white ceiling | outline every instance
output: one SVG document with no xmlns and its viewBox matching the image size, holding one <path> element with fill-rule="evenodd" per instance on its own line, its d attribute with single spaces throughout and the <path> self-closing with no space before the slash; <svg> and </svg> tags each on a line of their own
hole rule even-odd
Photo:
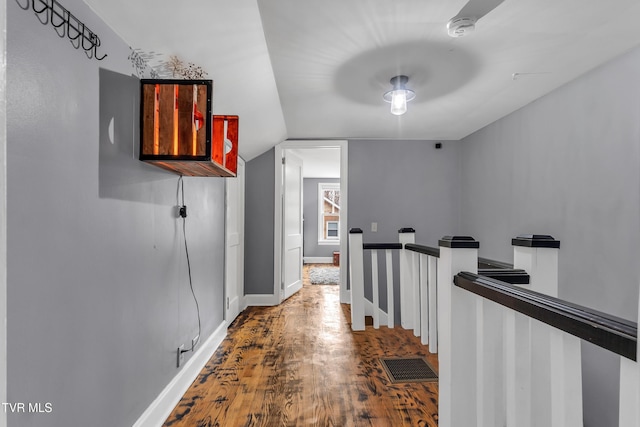
<svg viewBox="0 0 640 427">
<path fill-rule="evenodd" d="M 506 0 L 479 20 L 475 32 L 462 38 L 449 38 L 445 24 L 467 4 L 467 0 L 328 0 L 320 1 L 284 0 L 192 0 L 178 3 L 167 0 L 85 0 L 131 47 L 171 55 L 202 66 L 214 81 L 214 113 L 240 115 L 240 152 L 247 161 L 286 139 L 460 139 L 521 107 L 600 64 L 640 44 L 640 0 Z M 409 87 L 417 93 L 405 116 L 392 116 L 381 95 L 390 88 L 389 79 L 398 73 L 409 76 Z M 470 0 L 471 7 L 500 2 L 495 0 Z"/>
</svg>

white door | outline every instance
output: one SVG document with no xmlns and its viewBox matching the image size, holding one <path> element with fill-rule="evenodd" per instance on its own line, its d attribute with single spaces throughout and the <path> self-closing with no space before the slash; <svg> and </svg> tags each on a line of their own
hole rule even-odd
<svg viewBox="0 0 640 427">
<path fill-rule="evenodd" d="M 283 188 L 283 211 L 282 280 L 282 293 L 284 300 L 302 288 L 303 229 L 302 211 L 303 177 L 302 173 L 303 167 L 303 162 L 301 158 L 284 149 Z"/>
<path fill-rule="evenodd" d="M 226 241 L 225 274 L 226 297 L 225 306 L 225 319 L 229 325 L 245 307 L 244 302 L 244 228 L 245 164 L 242 159 L 238 157 L 237 178 L 226 178 Z"/>
</svg>

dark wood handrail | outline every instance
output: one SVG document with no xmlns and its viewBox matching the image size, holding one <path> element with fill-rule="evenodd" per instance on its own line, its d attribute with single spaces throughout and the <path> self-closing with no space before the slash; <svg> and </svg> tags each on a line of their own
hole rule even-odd
<svg viewBox="0 0 640 427">
<path fill-rule="evenodd" d="M 366 250 L 383 250 L 390 249 L 394 250 L 401 249 L 403 247 L 401 243 L 363 243 L 363 249 Z"/>
<path fill-rule="evenodd" d="M 461 272 L 454 277 L 454 284 L 457 286 L 561 330 L 632 360 L 636 361 L 637 353 L 637 327 L 636 323 L 539 293 L 516 286 L 494 279 L 467 272 Z"/>
<path fill-rule="evenodd" d="M 436 248 L 417 244 L 407 243 L 404 247 L 408 250 L 419 253 L 428 255 L 439 258 L 440 254 L 439 248 Z"/>
<path fill-rule="evenodd" d="M 488 269 L 478 268 L 478 275 L 493 278 L 511 284 L 519 284 L 521 285 L 530 283 L 530 276 L 525 270 L 521 269 L 515 269 L 493 268 Z"/>
<path fill-rule="evenodd" d="M 489 259 L 488 258 L 478 257 L 478 262 L 479 268 L 500 269 L 512 269 L 514 268 L 513 264 L 508 263 Z"/>
</svg>

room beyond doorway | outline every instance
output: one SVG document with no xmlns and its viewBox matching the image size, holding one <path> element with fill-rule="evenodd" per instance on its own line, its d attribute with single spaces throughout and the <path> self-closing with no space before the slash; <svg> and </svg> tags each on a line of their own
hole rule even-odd
<svg viewBox="0 0 640 427">
<path fill-rule="evenodd" d="M 275 217 L 274 268 L 275 284 L 281 284 L 278 290 L 280 302 L 291 295 L 292 272 L 302 271 L 302 257 L 299 265 L 289 244 L 292 240 L 292 231 L 288 229 L 293 222 L 291 215 L 293 197 L 288 192 L 287 188 L 297 188 L 293 180 L 288 176 L 287 157 L 302 159 L 302 169 L 304 192 L 300 198 L 303 217 L 303 262 L 332 263 L 335 256 L 339 258 L 341 253 L 346 253 L 347 219 L 347 141 L 286 141 L 276 146 L 275 154 L 276 164 L 276 213 Z M 342 302 L 349 302 L 349 296 L 346 289 L 347 267 L 340 269 L 340 296 Z"/>
</svg>

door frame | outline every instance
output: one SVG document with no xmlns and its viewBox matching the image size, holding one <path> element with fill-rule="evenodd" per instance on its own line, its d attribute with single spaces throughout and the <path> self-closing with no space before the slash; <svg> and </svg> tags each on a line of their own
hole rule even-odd
<svg viewBox="0 0 640 427">
<path fill-rule="evenodd" d="M 244 293 L 244 242 L 245 228 L 244 224 L 245 220 L 245 186 L 246 180 L 245 169 L 246 163 L 242 158 L 238 156 L 237 174 L 235 178 L 225 178 L 225 248 L 224 271 L 224 318 L 228 325 L 234 320 L 236 316 L 246 308 L 246 299 Z M 229 194 L 230 190 L 229 185 L 229 180 L 238 180 L 239 202 L 238 210 L 236 219 L 238 223 L 239 230 L 238 235 L 238 244 L 240 251 L 235 268 L 237 268 L 235 296 L 229 289 L 230 268 L 229 261 L 229 221 L 230 213 Z"/>
<path fill-rule="evenodd" d="M 287 140 L 275 146 L 275 179 L 274 243 L 274 298 L 277 304 L 283 301 L 284 295 L 282 291 L 282 249 L 283 229 L 282 225 L 283 213 L 282 201 L 283 197 L 283 166 L 282 162 L 283 150 L 290 149 L 319 148 L 340 148 L 340 190 L 341 206 L 340 229 L 340 251 L 341 255 L 340 270 L 340 303 L 350 303 L 350 294 L 346 287 L 348 272 L 347 265 L 348 231 L 347 227 L 348 213 L 348 140 Z"/>
</svg>

